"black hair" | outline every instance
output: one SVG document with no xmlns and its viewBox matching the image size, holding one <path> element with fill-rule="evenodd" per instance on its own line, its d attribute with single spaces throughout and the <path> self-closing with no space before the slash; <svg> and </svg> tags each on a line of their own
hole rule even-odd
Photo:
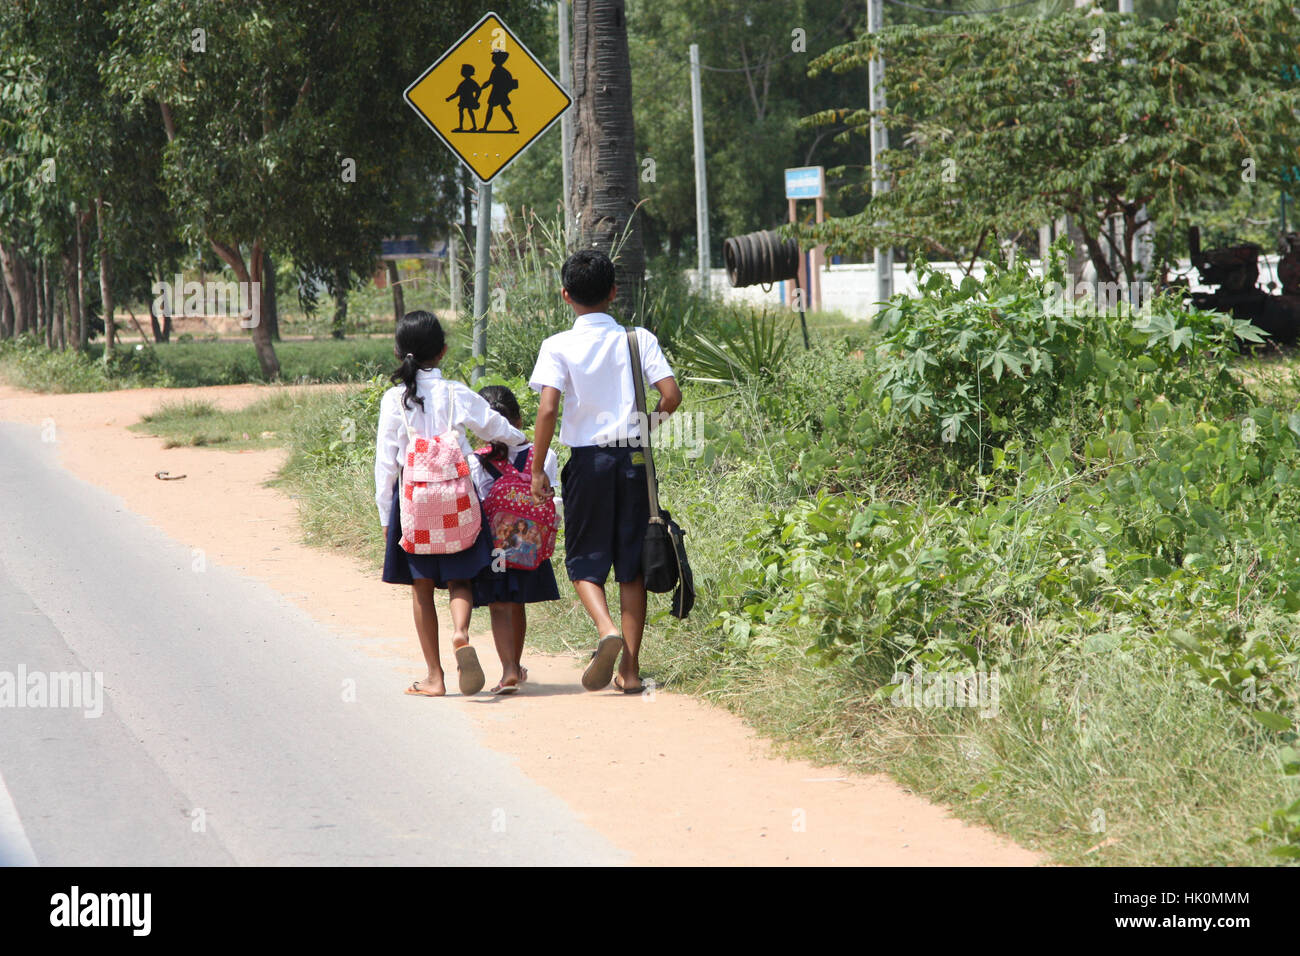
<svg viewBox="0 0 1300 956">
<path fill-rule="evenodd" d="M 403 405 L 418 404 L 422 410 L 425 404 L 416 389 L 416 372 L 422 366 L 435 365 L 446 346 L 445 334 L 437 316 L 432 312 L 420 310 L 407 313 L 398 321 L 395 338 L 395 352 L 402 362 L 390 378 L 393 384 L 404 384 L 406 389 L 403 398 Z"/>
<path fill-rule="evenodd" d="M 489 385 L 479 389 L 478 394 L 485 399 L 491 408 L 512 424 L 523 421 L 517 398 L 507 386 Z M 491 442 L 491 453 L 486 456 L 480 456 L 480 461 L 504 461 L 509 451 L 503 442 Z"/>
<path fill-rule="evenodd" d="M 615 268 L 608 256 L 596 250 L 581 250 L 570 255 L 563 264 L 561 278 L 563 287 L 574 301 L 583 306 L 590 307 L 601 304 L 608 298 L 615 283 Z"/>
</svg>

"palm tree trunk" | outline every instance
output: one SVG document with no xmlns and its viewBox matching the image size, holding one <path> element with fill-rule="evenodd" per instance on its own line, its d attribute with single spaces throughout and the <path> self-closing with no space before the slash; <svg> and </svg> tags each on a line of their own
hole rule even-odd
<svg viewBox="0 0 1300 956">
<path fill-rule="evenodd" d="M 617 306 L 626 319 L 639 312 L 645 269 L 645 255 L 639 219 L 635 215 L 639 197 L 632 104 L 631 75 L 624 0 L 573 0 L 575 125 L 571 206 L 578 211 L 582 245 L 608 252 L 615 260 L 619 289 Z"/>
</svg>

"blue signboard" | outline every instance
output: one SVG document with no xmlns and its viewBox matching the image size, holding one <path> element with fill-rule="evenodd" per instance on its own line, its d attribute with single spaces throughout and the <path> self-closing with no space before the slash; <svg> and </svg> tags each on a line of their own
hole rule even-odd
<svg viewBox="0 0 1300 956">
<path fill-rule="evenodd" d="M 785 181 L 785 194 L 787 199 L 816 199 L 824 196 L 824 169 L 820 166 L 789 168 L 784 171 Z"/>
</svg>

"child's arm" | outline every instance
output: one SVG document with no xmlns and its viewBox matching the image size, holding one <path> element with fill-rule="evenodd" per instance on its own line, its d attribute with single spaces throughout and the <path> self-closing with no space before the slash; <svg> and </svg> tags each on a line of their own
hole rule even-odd
<svg viewBox="0 0 1300 956">
<path fill-rule="evenodd" d="M 561 394 L 560 390 L 552 386 L 543 386 L 540 394 L 539 407 L 534 426 L 534 448 L 531 480 L 533 497 L 539 500 L 550 497 L 554 494 L 551 480 L 545 470 L 556 425 Z"/>
<path fill-rule="evenodd" d="M 659 426 L 665 420 L 680 406 L 682 399 L 682 394 L 674 376 L 670 376 L 653 383 L 653 387 L 659 392 L 659 397 L 654 410 L 649 419 L 651 430 Z"/>
<path fill-rule="evenodd" d="M 387 528 L 392 502 L 393 486 L 399 472 L 401 458 L 405 443 L 405 429 L 399 405 L 405 389 L 398 387 L 388 391 L 381 401 L 376 443 L 375 469 L 376 504 L 379 510 L 381 527 Z"/>
<path fill-rule="evenodd" d="M 460 421 L 454 424 L 468 429 L 489 442 L 502 442 L 509 448 L 526 442 L 526 436 L 519 430 L 510 425 L 505 418 L 493 410 L 484 398 L 466 386 L 460 385 L 456 399 L 456 406 L 460 412 Z"/>
<path fill-rule="evenodd" d="M 674 411 L 681 405 L 682 396 L 672 369 L 668 363 L 656 336 L 645 328 L 637 328 L 637 335 L 645 377 L 659 393 L 659 400 L 649 418 L 651 430 L 657 427 Z"/>
</svg>

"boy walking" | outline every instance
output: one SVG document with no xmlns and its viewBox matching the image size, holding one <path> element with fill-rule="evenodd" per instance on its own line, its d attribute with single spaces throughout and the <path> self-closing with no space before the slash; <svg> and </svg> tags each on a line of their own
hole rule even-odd
<svg viewBox="0 0 1300 956">
<path fill-rule="evenodd" d="M 616 687 L 627 694 L 640 693 L 639 653 L 646 617 L 647 603 L 641 564 L 641 549 L 650 517 L 641 418 L 636 412 L 633 374 L 641 374 L 660 396 L 649 421 L 652 430 L 681 404 L 681 392 L 655 336 L 643 327 L 636 330 L 643 369 L 633 370 L 626 332 L 606 310 L 617 294 L 613 262 L 601 252 L 586 250 L 570 255 L 562 268 L 562 296 L 577 316 L 572 328 L 544 340 L 529 385 L 541 395 L 535 425 L 532 488 L 535 498 L 554 494 L 542 467 L 554 434 L 561 398 L 565 408 L 559 439 L 572 450 L 560 474 L 563 497 L 567 573 L 595 627 L 600 641 L 581 680 L 586 690 L 600 690 L 609 684 L 621 651 Z M 605 596 L 604 584 L 612 567 L 619 586 L 621 627 L 614 625 Z"/>
</svg>

